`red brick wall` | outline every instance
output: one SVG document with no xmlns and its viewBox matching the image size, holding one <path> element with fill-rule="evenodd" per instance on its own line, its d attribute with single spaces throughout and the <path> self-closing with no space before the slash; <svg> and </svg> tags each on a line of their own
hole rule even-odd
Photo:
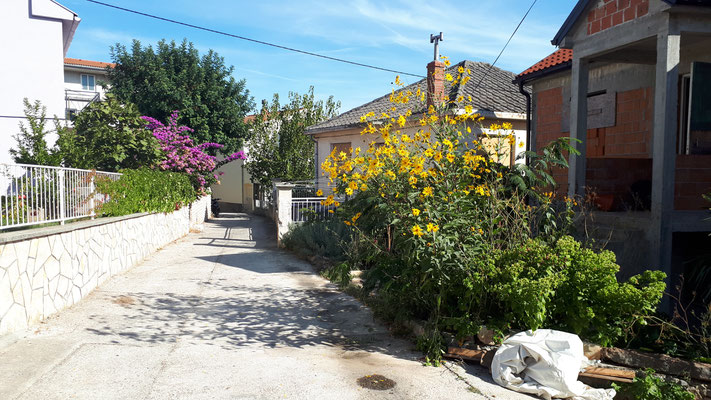
<svg viewBox="0 0 711 400">
<path fill-rule="evenodd" d="M 649 0 L 603 0 L 598 7 L 593 9 L 588 13 L 587 24 L 587 34 L 591 35 L 632 20 L 639 17 L 647 14 L 649 10 Z"/>
<path fill-rule="evenodd" d="M 649 87 L 617 93 L 616 116 L 616 125 L 612 127 L 593 129 L 588 130 L 588 157 L 613 157 L 636 158 L 651 158 L 651 151 L 654 111 L 654 100 L 653 89 Z"/>
<path fill-rule="evenodd" d="M 677 155 L 676 161 L 675 192 L 674 208 L 678 210 L 694 210 L 707 209 L 711 207 L 711 203 L 703 199 L 700 195 L 711 193 L 711 155 Z"/>
<path fill-rule="evenodd" d="M 563 102 L 562 87 L 558 87 L 535 93 L 534 98 L 536 109 L 535 113 L 536 139 L 536 149 L 539 150 L 557 138 L 567 135 L 562 132 L 562 112 Z M 559 187 L 559 191 L 567 194 L 567 184 L 568 180 L 567 169 L 554 168 L 553 172 L 553 176 Z"/>
</svg>

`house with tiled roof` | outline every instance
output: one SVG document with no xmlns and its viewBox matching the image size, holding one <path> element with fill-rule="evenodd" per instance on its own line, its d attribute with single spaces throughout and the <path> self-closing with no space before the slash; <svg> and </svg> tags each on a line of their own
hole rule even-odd
<svg viewBox="0 0 711 400">
<path fill-rule="evenodd" d="M 102 100 L 106 92 L 108 83 L 108 69 L 113 68 L 115 64 L 111 63 L 72 58 L 64 58 L 64 79 L 65 109 L 65 118 L 71 120 L 80 111 L 85 107 L 92 102 Z"/>
<path fill-rule="evenodd" d="M 373 138 L 360 135 L 365 126 L 360 117 L 372 112 L 376 117 L 384 113 L 399 115 L 410 109 L 415 116 L 426 111 L 427 103 L 431 103 L 433 97 L 440 100 L 446 97 L 454 100 L 464 98 L 462 102 L 456 102 L 450 106 L 453 112 L 467 104 L 472 105 L 485 119 L 482 125 L 472 125 L 472 131 L 476 134 L 486 131 L 488 126 L 492 124 L 511 123 L 517 138 L 517 143 L 526 143 L 526 101 L 518 86 L 512 83 L 516 74 L 485 63 L 465 60 L 446 68 L 440 61 L 433 61 L 428 65 L 426 78 L 395 91 L 395 94 L 420 91 L 430 96 L 427 102 L 391 103 L 389 93 L 328 120 L 306 129 L 306 134 L 311 135 L 316 143 L 316 178 L 321 177 L 320 166 L 333 149 L 341 149 L 347 151 L 352 148 L 366 148 Z M 452 84 L 443 78 L 448 73 L 456 77 L 459 66 L 469 70 L 469 80 L 465 83 Z M 525 146 L 512 146 L 503 163 L 514 163 L 521 152 L 525 150 Z M 406 126 L 402 133 L 413 133 L 419 128 Z"/>
<path fill-rule="evenodd" d="M 711 0 L 580 0 L 551 42 L 560 49 L 518 75 L 515 82 L 531 86 L 531 148 L 536 149 L 559 137 L 568 136 L 578 140 L 576 145 L 581 155 L 570 155 L 570 169 L 555 172 L 559 194 L 586 196 L 594 195 L 594 227 L 617 255 L 624 277 L 651 267 L 663 270 L 671 277 L 688 272 L 689 261 L 708 251 L 711 224 L 708 220 L 708 209 L 711 204 L 701 196 L 711 192 Z"/>
</svg>

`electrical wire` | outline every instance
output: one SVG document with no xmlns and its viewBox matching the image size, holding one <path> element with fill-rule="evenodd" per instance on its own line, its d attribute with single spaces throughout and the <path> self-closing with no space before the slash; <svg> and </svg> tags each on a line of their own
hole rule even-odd
<svg viewBox="0 0 711 400">
<path fill-rule="evenodd" d="M 478 89 L 483 80 L 487 77 L 489 73 L 501 56 L 516 33 L 528 15 L 535 4 L 536 4 L 537 0 L 533 0 L 531 5 L 526 12 L 520 21 L 499 53 L 496 58 L 474 88 L 474 93 Z M 90 0 L 88 1 L 94 1 Z"/>
<path fill-rule="evenodd" d="M 89 2 L 108 7 L 127 12 L 159 20 L 188 27 L 213 33 L 238 39 L 277 48 L 298 53 L 344 63 L 367 68 L 421 78 L 425 78 L 425 75 L 419 75 L 372 65 L 357 62 L 339 58 L 324 55 L 294 48 L 263 41 L 221 31 L 214 29 L 196 25 L 167 18 L 130 9 L 110 4 L 95 0 L 86 0 Z"/>
</svg>

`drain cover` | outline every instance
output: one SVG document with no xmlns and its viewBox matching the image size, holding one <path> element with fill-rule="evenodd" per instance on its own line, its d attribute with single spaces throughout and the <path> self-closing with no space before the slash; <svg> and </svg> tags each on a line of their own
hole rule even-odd
<svg viewBox="0 0 711 400">
<path fill-rule="evenodd" d="M 393 388 L 396 384 L 396 382 L 384 376 L 376 374 L 371 375 L 367 375 L 358 379 L 357 382 L 361 387 L 374 390 L 387 390 Z"/>
</svg>

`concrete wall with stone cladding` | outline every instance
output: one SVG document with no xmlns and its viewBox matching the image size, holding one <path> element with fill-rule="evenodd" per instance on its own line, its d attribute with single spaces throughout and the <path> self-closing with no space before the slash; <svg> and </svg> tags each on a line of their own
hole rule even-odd
<svg viewBox="0 0 711 400">
<path fill-rule="evenodd" d="M 207 195 L 190 207 L 186 207 L 169 214 L 144 214 L 71 223 L 60 227 L 41 228 L 0 234 L 0 335 L 20 331 L 77 302 L 110 277 L 136 265 L 149 255 L 165 245 L 186 235 L 190 229 L 203 222 L 209 210 L 210 199 Z"/>
</svg>

